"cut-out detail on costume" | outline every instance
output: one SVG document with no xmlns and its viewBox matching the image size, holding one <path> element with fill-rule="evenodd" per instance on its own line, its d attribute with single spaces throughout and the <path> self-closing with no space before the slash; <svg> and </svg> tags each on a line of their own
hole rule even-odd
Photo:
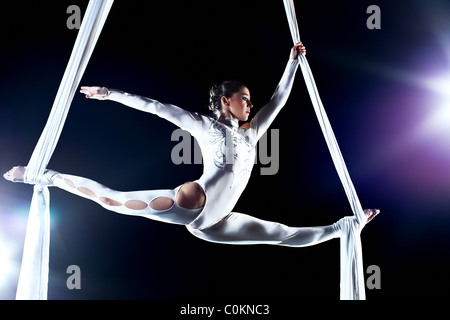
<svg viewBox="0 0 450 320">
<path fill-rule="evenodd" d="M 88 188 L 83 187 L 79 187 L 76 189 L 82 193 L 92 197 L 96 198 L 97 196 L 93 191 Z"/>
<path fill-rule="evenodd" d="M 143 210 L 147 208 L 148 206 L 146 202 L 139 200 L 129 200 L 124 204 L 125 206 L 126 207 L 133 210 Z"/>
<path fill-rule="evenodd" d="M 166 197 L 159 197 L 151 201 L 149 206 L 153 209 L 159 211 L 163 211 L 171 209 L 174 205 L 174 201 L 170 198 Z"/>
<path fill-rule="evenodd" d="M 176 197 L 176 201 L 177 205 L 184 209 L 193 210 L 203 208 L 206 200 L 206 195 L 204 189 L 198 183 L 194 182 L 189 182 L 182 185 L 178 192 Z"/>
<path fill-rule="evenodd" d="M 119 202 L 115 200 L 105 197 L 99 197 L 99 200 L 105 204 L 109 206 L 122 206 L 122 203 Z"/>
<path fill-rule="evenodd" d="M 76 185 L 69 179 L 65 178 L 64 180 L 67 185 L 73 188 L 76 188 Z"/>
</svg>

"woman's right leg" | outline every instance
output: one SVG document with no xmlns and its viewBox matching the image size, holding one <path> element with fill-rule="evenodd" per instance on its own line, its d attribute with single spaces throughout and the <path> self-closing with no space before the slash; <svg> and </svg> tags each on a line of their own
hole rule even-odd
<svg viewBox="0 0 450 320">
<path fill-rule="evenodd" d="M 122 192 L 113 190 L 95 181 L 82 177 L 46 170 L 42 181 L 34 182 L 27 181 L 27 183 L 42 184 L 50 186 L 56 186 L 71 193 L 93 201 L 97 203 L 108 210 L 127 215 L 141 216 L 155 220 L 170 223 L 186 225 L 190 223 L 199 215 L 203 208 L 188 209 L 180 206 L 176 201 L 183 197 L 177 197 L 178 193 L 185 185 L 178 187 L 175 189 L 157 190 Z M 6 179 L 16 182 L 24 182 L 24 175 L 25 171 L 24 167 L 15 167 L 4 175 Z"/>
<path fill-rule="evenodd" d="M 77 176 L 57 173 L 52 179 L 54 185 L 69 192 L 96 202 L 106 209 L 112 211 L 122 214 L 140 216 L 163 222 L 186 225 L 190 223 L 199 215 L 203 208 L 189 209 L 181 207 L 177 202 L 177 195 L 182 186 L 174 189 L 122 192 L 113 190 L 94 181 L 89 179 Z"/>
</svg>

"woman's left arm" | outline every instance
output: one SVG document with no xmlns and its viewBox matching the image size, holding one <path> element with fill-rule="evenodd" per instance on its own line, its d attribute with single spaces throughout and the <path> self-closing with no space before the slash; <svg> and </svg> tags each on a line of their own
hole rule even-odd
<svg viewBox="0 0 450 320">
<path fill-rule="evenodd" d="M 250 127 L 256 131 L 257 141 L 265 133 L 276 117 L 281 109 L 286 103 L 291 91 L 294 82 L 295 74 L 299 64 L 298 59 L 298 54 L 305 54 L 306 50 L 301 42 L 292 47 L 290 58 L 282 77 L 270 101 L 260 109 L 250 123 Z"/>
</svg>

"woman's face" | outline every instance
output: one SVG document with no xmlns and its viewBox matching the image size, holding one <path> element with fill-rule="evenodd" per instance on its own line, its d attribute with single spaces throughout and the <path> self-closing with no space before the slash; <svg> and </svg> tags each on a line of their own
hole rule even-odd
<svg viewBox="0 0 450 320">
<path fill-rule="evenodd" d="M 250 114 L 250 110 L 253 106 L 250 100 L 250 93 L 247 87 L 243 87 L 240 91 L 235 93 L 231 98 L 227 98 L 223 97 L 222 103 L 222 107 L 225 112 L 225 114 L 229 113 L 230 117 L 236 120 L 243 121 L 247 121 Z"/>
</svg>

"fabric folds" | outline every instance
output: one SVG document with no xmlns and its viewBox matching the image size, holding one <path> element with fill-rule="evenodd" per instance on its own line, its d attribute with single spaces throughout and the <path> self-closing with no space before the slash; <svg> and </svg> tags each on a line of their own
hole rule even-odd
<svg viewBox="0 0 450 320">
<path fill-rule="evenodd" d="M 359 225 L 363 226 L 366 222 L 366 218 L 346 166 L 331 126 L 321 100 L 310 68 L 307 60 L 304 55 L 299 55 L 299 62 L 309 94 L 317 117 L 328 147 L 334 164 L 356 219 L 351 223 L 346 224 L 341 236 L 341 300 L 361 300 L 365 299 L 365 293 L 360 233 L 360 229 Z M 300 35 L 293 0 L 283 0 L 293 41 L 296 43 L 300 42 Z"/>
<path fill-rule="evenodd" d="M 39 184 L 56 146 L 74 96 L 112 5 L 114 0 L 91 0 L 88 5 L 68 64 L 65 71 L 47 122 L 29 161 L 26 172 L 25 182 L 35 184 L 27 226 L 22 262 L 17 292 L 16 299 L 39 300 L 47 299 L 47 294 L 49 263 L 50 224 L 49 195 L 48 188 Z"/>
</svg>

